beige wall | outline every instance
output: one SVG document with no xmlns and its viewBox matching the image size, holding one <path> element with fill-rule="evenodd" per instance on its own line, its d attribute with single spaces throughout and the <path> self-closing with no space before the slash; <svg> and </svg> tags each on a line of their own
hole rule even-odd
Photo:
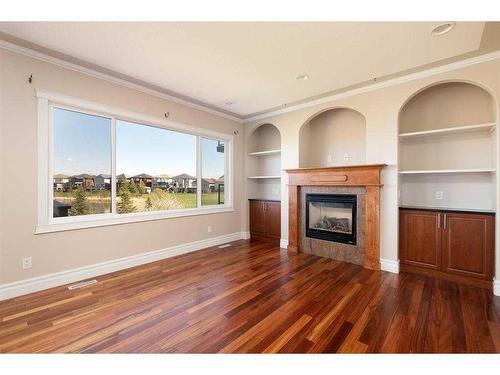
<svg viewBox="0 0 500 375">
<path fill-rule="evenodd" d="M 165 248 L 171 246 L 242 231 L 244 223 L 242 214 L 243 148 L 243 133 L 241 125 L 233 121 L 149 95 L 83 74 L 8 51 L 0 49 L 1 118 L 0 187 L 1 230 L 0 245 L 0 283 L 10 282 Z M 36 222 L 37 130 L 37 102 L 35 96 L 35 87 L 161 118 L 165 112 L 170 111 L 170 120 L 230 134 L 239 129 L 239 134 L 235 136 L 234 193 L 235 212 L 178 218 L 36 235 L 34 233 Z M 21 257 L 33 256 L 33 269 L 22 270 Z M 33 84 L 28 83 L 29 74 L 33 74 Z M 212 225 L 212 233 L 207 233 L 207 225 Z"/>
<path fill-rule="evenodd" d="M 246 130 L 247 134 L 256 126 L 262 123 L 271 123 L 279 128 L 282 138 L 282 168 L 295 168 L 299 166 L 299 132 L 302 125 L 306 123 L 316 114 L 330 108 L 346 107 L 351 108 L 361 113 L 366 118 L 366 163 L 388 163 L 382 174 L 383 182 L 381 208 L 381 258 L 391 260 L 398 260 L 398 177 L 397 173 L 398 153 L 398 116 L 400 108 L 415 93 L 436 82 L 461 80 L 474 82 L 486 88 L 498 99 L 500 95 L 500 60 L 497 59 L 446 72 L 375 90 L 297 110 L 248 123 Z M 288 239 L 288 219 L 287 204 L 282 204 L 282 239 Z M 288 195 L 285 176 L 282 181 L 282 201 L 287 203 Z M 500 254 L 497 250 L 496 263 L 496 276 L 500 279 Z M 497 99 L 495 113 L 499 111 Z M 497 228 L 497 244 L 498 236 L 500 224 Z"/>
</svg>

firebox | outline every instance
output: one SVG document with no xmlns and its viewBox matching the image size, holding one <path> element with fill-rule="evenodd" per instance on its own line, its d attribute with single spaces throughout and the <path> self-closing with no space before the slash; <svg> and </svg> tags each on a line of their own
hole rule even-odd
<svg viewBox="0 0 500 375">
<path fill-rule="evenodd" d="M 306 215 L 306 236 L 312 238 L 316 238 L 329 241 L 356 245 L 356 237 L 357 195 L 335 194 L 306 194 L 306 203 L 305 207 Z"/>
</svg>

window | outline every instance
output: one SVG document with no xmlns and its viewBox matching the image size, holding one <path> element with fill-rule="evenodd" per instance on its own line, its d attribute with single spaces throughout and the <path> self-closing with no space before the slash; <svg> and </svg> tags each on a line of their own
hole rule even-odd
<svg viewBox="0 0 500 375">
<path fill-rule="evenodd" d="M 230 181 L 232 136 L 208 131 L 164 120 L 59 95 L 37 90 L 39 115 L 38 222 L 37 233 L 191 215 L 232 211 Z"/>
<path fill-rule="evenodd" d="M 53 128 L 53 217 L 59 217 L 111 213 L 111 168 L 112 162 L 111 125 L 112 119 L 63 109 L 55 107 L 52 112 Z"/>
<path fill-rule="evenodd" d="M 116 130 L 117 210 L 119 214 L 135 212 L 154 211 L 193 208 L 197 208 L 196 146 L 197 136 L 124 121 L 118 120 L 116 124 Z"/>
<path fill-rule="evenodd" d="M 201 152 L 202 174 L 202 183 L 201 202 L 203 206 L 216 205 L 224 204 L 224 176 L 226 167 L 225 146 L 225 142 L 222 140 L 217 140 L 205 138 L 201 138 Z"/>
</svg>

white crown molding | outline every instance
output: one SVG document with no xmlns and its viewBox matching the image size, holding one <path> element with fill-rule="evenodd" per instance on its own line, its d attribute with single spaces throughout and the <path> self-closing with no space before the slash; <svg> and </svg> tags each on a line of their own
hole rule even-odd
<svg viewBox="0 0 500 375">
<path fill-rule="evenodd" d="M 245 238 L 245 232 L 238 232 L 230 234 L 184 244 L 179 245 L 159 250 L 139 254 L 127 257 L 73 269 L 51 274 L 0 285 L 0 301 L 11 298 L 47 289 L 79 281 L 133 267 L 187 253 Z"/>
<path fill-rule="evenodd" d="M 493 283 L 493 292 L 495 296 L 500 296 L 500 280 L 494 280 Z"/>
<path fill-rule="evenodd" d="M 384 271 L 398 274 L 399 272 L 399 261 L 397 261 L 386 259 L 382 259 L 381 257 L 380 262 L 381 266 L 381 270 Z"/>
<path fill-rule="evenodd" d="M 0 48 L 1 48 L 43 61 L 84 74 L 141 92 L 147 94 L 180 104 L 195 109 L 234 121 L 241 124 L 243 123 L 243 119 L 223 112 L 170 95 L 132 82 L 73 63 L 60 59 L 38 51 L 28 48 L 0 39 Z"/>
<path fill-rule="evenodd" d="M 349 97 L 377 90 L 385 87 L 389 87 L 443 73 L 486 62 L 498 59 L 500 58 L 500 51 L 496 51 L 490 53 L 466 59 L 451 63 L 428 69 L 380 82 L 371 84 L 358 88 L 346 91 L 336 94 L 315 99 L 281 109 L 268 111 L 254 116 L 244 118 L 244 123 L 249 123 L 254 121 L 266 119 L 270 117 L 306 108 Z"/>
</svg>

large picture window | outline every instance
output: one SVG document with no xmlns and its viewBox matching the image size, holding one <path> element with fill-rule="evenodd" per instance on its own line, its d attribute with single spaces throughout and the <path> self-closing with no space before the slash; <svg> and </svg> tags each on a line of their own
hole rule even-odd
<svg viewBox="0 0 500 375">
<path fill-rule="evenodd" d="M 39 222 L 36 232 L 42 232 L 120 223 L 225 211 L 232 209 L 230 197 L 230 153 L 232 136 L 214 133 L 138 114 L 102 107 L 93 103 L 79 103 L 76 99 L 64 97 L 61 103 L 50 100 L 50 94 L 39 95 L 40 136 L 39 142 Z M 48 183 L 44 182 L 43 170 L 49 170 Z"/>
</svg>

